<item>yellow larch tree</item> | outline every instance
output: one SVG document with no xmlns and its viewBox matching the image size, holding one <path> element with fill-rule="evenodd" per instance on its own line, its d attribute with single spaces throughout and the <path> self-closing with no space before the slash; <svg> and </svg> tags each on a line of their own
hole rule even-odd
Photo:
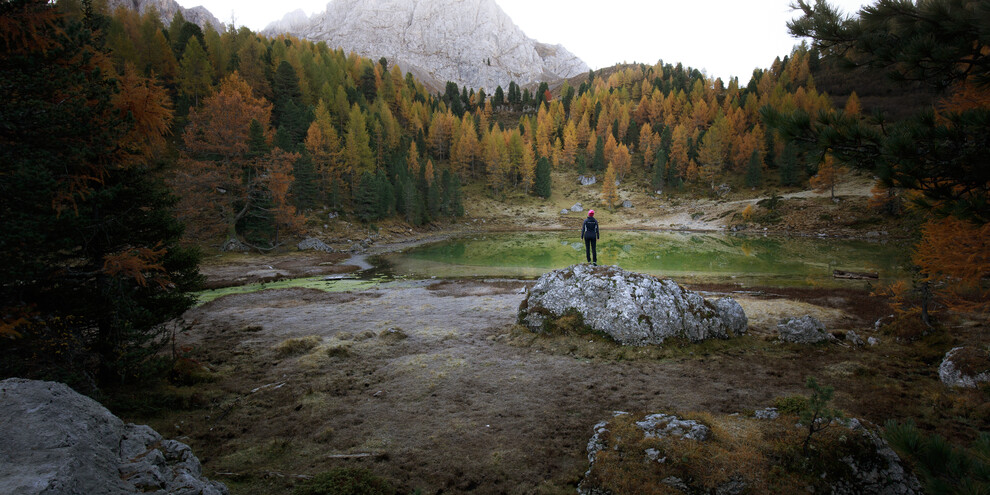
<svg viewBox="0 0 990 495">
<path fill-rule="evenodd" d="M 604 175 L 601 193 L 601 199 L 605 202 L 607 207 L 611 210 L 617 204 L 619 197 L 616 182 L 617 180 L 615 167 L 610 162 Z"/>
</svg>

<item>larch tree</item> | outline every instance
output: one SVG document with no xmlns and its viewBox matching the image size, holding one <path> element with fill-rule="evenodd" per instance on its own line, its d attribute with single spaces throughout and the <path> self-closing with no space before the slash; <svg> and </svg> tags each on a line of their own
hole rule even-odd
<svg viewBox="0 0 990 495">
<path fill-rule="evenodd" d="M 611 162 L 607 168 L 603 180 L 600 196 L 610 210 L 618 203 L 619 196 L 616 184 L 617 180 L 615 168 Z"/>
<path fill-rule="evenodd" d="M 846 168 L 836 164 L 833 156 L 827 155 L 819 167 L 817 174 L 810 178 L 809 182 L 812 188 L 819 192 L 829 191 L 831 200 L 835 198 L 835 188 L 841 181 L 847 171 Z"/>
</svg>

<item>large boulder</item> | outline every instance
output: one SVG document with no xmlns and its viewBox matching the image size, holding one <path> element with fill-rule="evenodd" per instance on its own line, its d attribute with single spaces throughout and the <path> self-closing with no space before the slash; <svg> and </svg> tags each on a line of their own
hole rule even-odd
<svg viewBox="0 0 990 495">
<path fill-rule="evenodd" d="M 803 344 L 814 344 L 829 340 L 833 337 L 827 332 L 823 323 L 810 315 L 800 317 L 783 318 L 778 324 L 777 329 L 781 339 L 788 342 Z"/>
<path fill-rule="evenodd" d="M 198 495 L 225 495 L 229 492 L 223 484 L 203 478 L 200 462 L 187 445 L 174 440 L 166 440 L 151 428 L 143 425 L 126 424 L 97 402 L 74 391 L 62 383 L 13 378 L 0 381 L 0 428 L 3 438 L 0 442 L 0 493 L 29 495 L 36 494 L 123 494 L 140 493 Z"/>
<path fill-rule="evenodd" d="M 947 352 L 939 368 L 939 376 L 941 381 L 950 387 L 975 388 L 980 383 L 990 383 L 990 356 L 987 351 L 972 347 L 956 347 Z"/>
<path fill-rule="evenodd" d="M 748 321 L 740 305 L 729 297 L 710 303 L 699 294 L 685 289 L 672 280 L 630 272 L 614 266 L 595 266 L 582 264 L 546 273 L 539 278 L 519 308 L 519 321 L 534 331 L 544 331 L 553 320 L 573 312 L 580 314 L 585 325 L 593 330 L 605 333 L 621 344 L 638 345 L 659 344 L 670 337 L 682 337 L 695 342 L 712 338 L 726 338 L 744 333 L 748 325 Z"/>
<path fill-rule="evenodd" d="M 660 488 L 663 493 L 702 493 L 731 494 L 779 492 L 784 493 L 810 492 L 849 495 L 910 495 L 922 493 L 920 483 L 904 466 L 898 455 L 875 432 L 856 419 L 841 421 L 833 428 L 820 432 L 812 442 L 823 462 L 782 464 L 773 450 L 800 451 L 801 432 L 805 430 L 792 416 L 782 416 L 775 412 L 753 417 L 705 414 L 696 419 L 683 418 L 673 414 L 635 414 L 616 412 L 611 419 L 595 424 L 593 435 L 587 445 L 589 468 L 578 487 L 578 493 L 584 495 L 603 495 L 617 493 L 632 493 Z M 713 426 L 720 434 L 712 434 Z"/>
</svg>

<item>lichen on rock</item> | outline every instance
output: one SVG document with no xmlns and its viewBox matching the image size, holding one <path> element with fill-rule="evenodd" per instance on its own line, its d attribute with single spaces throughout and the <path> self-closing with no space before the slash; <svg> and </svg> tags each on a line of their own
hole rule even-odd
<svg viewBox="0 0 990 495">
<path fill-rule="evenodd" d="M 581 264 L 546 273 L 539 278 L 520 307 L 519 322 L 536 332 L 544 332 L 553 320 L 569 314 L 579 314 L 590 330 L 603 333 L 620 343 L 630 345 L 662 344 L 666 339 L 679 337 L 695 342 L 713 338 L 727 338 L 745 333 L 748 325 L 748 320 L 741 306 L 732 298 L 723 298 L 713 302 L 707 301 L 699 294 L 685 289 L 672 280 L 627 271 L 615 266 L 596 266 Z"/>
</svg>

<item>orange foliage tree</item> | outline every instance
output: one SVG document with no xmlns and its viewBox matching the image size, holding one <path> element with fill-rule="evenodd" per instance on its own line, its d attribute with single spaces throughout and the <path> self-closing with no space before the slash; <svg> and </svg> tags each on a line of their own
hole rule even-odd
<svg viewBox="0 0 990 495">
<path fill-rule="evenodd" d="M 204 99 L 203 107 L 190 110 L 189 123 L 184 134 L 185 155 L 173 180 L 173 187 L 184 192 L 179 208 L 180 216 L 198 226 L 200 239 L 207 239 L 224 231 L 228 238 L 258 249 L 270 249 L 278 244 L 279 234 L 283 229 L 294 230 L 302 225 L 287 198 L 292 184 L 292 163 L 298 158 L 297 154 L 269 149 L 271 106 L 267 101 L 254 97 L 251 87 L 235 72 L 222 81 L 216 93 Z M 252 243 L 243 238 L 248 223 L 254 224 Z M 257 226 L 267 224 L 265 228 Z"/>
<path fill-rule="evenodd" d="M 917 245 L 912 260 L 920 268 L 923 282 L 927 282 L 936 298 L 951 309 L 967 311 L 990 311 L 990 222 L 981 225 L 951 217 L 928 222 L 923 228 L 921 241 Z"/>
</svg>

